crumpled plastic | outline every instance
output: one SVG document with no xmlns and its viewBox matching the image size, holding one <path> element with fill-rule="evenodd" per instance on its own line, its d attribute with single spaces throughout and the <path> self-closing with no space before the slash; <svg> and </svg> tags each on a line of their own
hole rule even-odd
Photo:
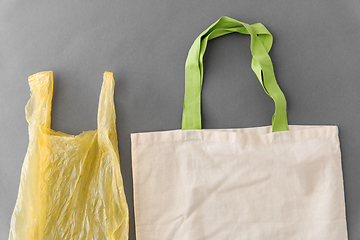
<svg viewBox="0 0 360 240">
<path fill-rule="evenodd" d="M 49 71 L 35 74 L 29 77 L 29 83 L 31 91 L 31 97 L 26 107 L 26 118 L 29 125 L 29 144 L 22 168 L 18 196 L 11 220 L 9 239 L 25 240 L 34 239 L 49 239 L 53 240 L 62 239 L 113 239 L 128 240 L 128 211 L 120 168 L 117 135 L 116 130 L 114 100 L 114 86 L 113 73 L 105 72 L 99 101 L 98 116 L 98 130 L 86 131 L 76 136 L 52 130 L 50 126 L 53 89 L 53 73 Z"/>
</svg>

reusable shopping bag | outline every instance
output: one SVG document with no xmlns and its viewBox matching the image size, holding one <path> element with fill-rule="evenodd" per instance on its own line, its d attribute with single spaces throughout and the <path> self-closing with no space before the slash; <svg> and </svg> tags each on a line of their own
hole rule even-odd
<svg viewBox="0 0 360 240">
<path fill-rule="evenodd" d="M 49 71 L 35 74 L 29 77 L 29 83 L 31 91 L 31 97 L 26 107 L 26 116 L 29 126 L 29 145 L 22 169 L 18 197 L 12 217 L 9 239 L 24 240 L 32 239 L 37 240 L 92 239 L 96 240 L 105 239 L 128 240 L 128 207 L 126 202 L 120 169 L 114 105 L 114 85 L 113 74 L 105 71 L 99 102 L 97 126 L 97 130 L 86 131 L 76 136 L 55 131 L 50 128 L 51 118 L 51 105 L 53 93 L 53 73 Z"/>
<path fill-rule="evenodd" d="M 286 100 L 276 81 L 271 60 L 268 54 L 272 44 L 272 34 L 260 23 L 249 25 L 227 17 L 222 17 L 199 36 L 190 49 L 185 66 L 185 94 L 182 125 L 182 130 L 131 134 L 132 150 L 136 231 L 137 240 L 303 240 L 343 240 L 347 239 L 341 160 L 337 126 L 287 126 Z M 248 128 L 212 130 L 201 129 L 201 115 L 200 106 L 203 75 L 203 57 L 208 40 L 233 32 L 251 35 L 252 68 L 266 92 L 275 101 L 275 111 L 271 126 Z"/>
</svg>

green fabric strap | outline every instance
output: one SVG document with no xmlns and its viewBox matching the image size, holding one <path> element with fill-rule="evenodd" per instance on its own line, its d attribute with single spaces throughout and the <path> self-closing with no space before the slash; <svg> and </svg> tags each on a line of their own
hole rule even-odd
<svg viewBox="0 0 360 240">
<path fill-rule="evenodd" d="M 182 130 L 193 129 L 201 129 L 201 94 L 203 79 L 203 58 L 208 41 L 217 37 L 236 32 L 251 35 L 251 43 L 250 47 L 253 58 L 251 64 L 252 69 L 258 78 L 266 93 L 274 100 L 275 106 L 275 112 L 272 119 L 272 132 L 288 130 L 288 125 L 286 109 L 286 100 L 284 95 L 276 81 L 272 63 L 268 53 L 271 48 L 273 40 L 271 33 L 261 23 L 257 23 L 250 25 L 228 17 L 222 17 L 197 37 L 189 51 L 185 66 L 185 91 L 183 115 L 182 126 Z"/>
</svg>

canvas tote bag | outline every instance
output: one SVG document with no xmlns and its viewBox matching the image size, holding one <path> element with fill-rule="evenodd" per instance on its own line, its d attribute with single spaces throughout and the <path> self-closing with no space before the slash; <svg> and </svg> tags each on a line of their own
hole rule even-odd
<svg viewBox="0 0 360 240">
<path fill-rule="evenodd" d="M 288 126 L 286 111 L 286 100 L 275 79 L 272 63 L 268 54 L 272 44 L 272 36 L 262 24 L 249 25 L 227 17 L 222 17 L 199 36 L 190 49 L 185 68 L 185 94 L 182 130 L 131 134 L 132 150 L 136 231 L 137 240 L 312 240 L 347 240 L 344 196 L 340 151 L 337 126 Z M 202 62 L 207 40 L 234 32 L 251 35 L 252 68 L 266 92 L 275 101 L 275 111 L 271 126 L 236 129 L 206 130 L 201 129 L 201 115 L 200 106 L 203 71 Z"/>
</svg>

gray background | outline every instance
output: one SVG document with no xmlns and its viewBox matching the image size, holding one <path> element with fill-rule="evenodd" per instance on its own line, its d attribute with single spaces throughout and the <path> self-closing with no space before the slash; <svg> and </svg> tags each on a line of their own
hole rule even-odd
<svg viewBox="0 0 360 240">
<path fill-rule="evenodd" d="M 195 0 L 191 1 L 157 0 L 87 1 L 75 0 L 50 1 L 0 0 L 0 149 L 0 239 L 7 239 L 10 221 L 17 195 L 21 168 L 28 144 L 27 123 L 25 119 L 24 108 L 29 98 L 28 76 L 40 71 L 54 70 L 54 91 L 52 119 L 52 129 L 74 134 L 96 128 L 97 106 L 104 71 L 113 71 L 116 83 L 115 96 L 117 116 L 117 126 L 123 179 L 130 212 L 130 240 L 135 239 L 133 211 L 131 158 L 130 151 L 130 133 L 148 131 L 179 129 L 181 124 L 184 82 L 184 63 L 189 49 L 194 39 L 211 24 L 224 15 L 249 23 L 262 22 L 274 36 L 274 45 L 270 53 L 273 61 L 278 82 L 288 100 L 289 124 L 334 124 L 339 126 L 342 153 L 349 240 L 360 240 L 360 173 L 360 110 L 360 63 L 360 2 L 356 0 L 265 0 Z M 265 93 L 250 68 L 251 57 L 249 48 L 250 38 L 243 35 L 234 34 L 210 41 L 205 57 L 205 82 L 203 90 L 203 128 L 230 128 L 269 125 L 274 108 L 272 101 Z"/>
</svg>

